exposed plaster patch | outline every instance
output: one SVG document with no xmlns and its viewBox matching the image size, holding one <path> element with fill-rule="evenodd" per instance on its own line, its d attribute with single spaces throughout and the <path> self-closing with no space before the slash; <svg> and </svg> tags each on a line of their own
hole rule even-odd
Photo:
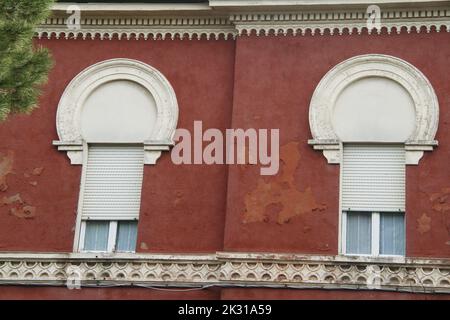
<svg viewBox="0 0 450 320">
<path fill-rule="evenodd" d="M 39 168 L 34 168 L 32 172 L 32 174 L 36 176 L 40 176 L 42 173 L 44 169 L 44 167 L 37 167 Z"/>
<path fill-rule="evenodd" d="M 175 195 L 175 199 L 173 203 L 174 205 L 174 207 L 179 207 L 184 201 L 184 196 L 183 192 L 179 191 L 177 191 Z"/>
<path fill-rule="evenodd" d="M 14 152 L 10 150 L 5 154 L 0 153 L 0 191 L 5 192 L 8 188 L 7 182 L 6 180 L 6 176 L 12 172 L 13 165 L 14 159 Z"/>
<path fill-rule="evenodd" d="M 423 213 L 421 217 L 417 219 L 418 226 L 417 227 L 418 232 L 422 234 L 429 232 L 431 228 L 431 218 L 425 213 Z"/>
<path fill-rule="evenodd" d="M 8 205 L 16 203 L 22 204 L 25 202 L 22 199 L 20 194 L 15 194 L 15 195 L 8 197 L 3 197 L 2 204 L 4 205 Z"/>
<path fill-rule="evenodd" d="M 144 250 L 148 250 L 149 249 L 147 244 L 145 242 L 141 242 L 140 245 L 140 249 Z"/>
<path fill-rule="evenodd" d="M 36 214 L 36 207 L 32 206 L 25 205 L 17 208 L 11 208 L 10 211 L 11 214 L 19 218 L 23 218 L 28 219 L 34 218 Z"/>
<path fill-rule="evenodd" d="M 16 194 L 8 197 L 3 197 L 2 201 L 2 205 L 10 207 L 9 212 L 10 214 L 19 218 L 23 218 L 27 219 L 34 218 L 36 215 L 36 207 L 30 205 L 25 202 L 22 198 L 20 194 Z"/>
<path fill-rule="evenodd" d="M 17 192 L 17 194 L 10 196 L 6 196 L 2 198 L 1 205 L 9 207 L 9 213 L 14 216 L 19 218 L 23 218 L 27 219 L 34 218 L 36 215 L 37 208 L 23 200 L 21 194 Z M 14 159 L 14 155 L 13 151 L 8 151 L 6 155 L 7 156 L 0 154 L 0 191 L 5 191 L 8 189 L 8 185 L 6 183 L 6 175 L 12 172 L 13 161 Z M 26 172 L 22 175 L 28 180 L 32 175 L 36 176 L 40 176 L 44 170 L 44 167 L 37 167 L 32 170 L 31 174 Z M 39 183 L 35 180 L 27 182 L 30 186 L 36 187 Z"/>
<path fill-rule="evenodd" d="M 440 192 L 434 193 L 430 196 L 430 200 L 432 203 L 432 209 L 435 211 L 440 213 L 443 224 L 447 230 L 448 235 L 450 238 L 450 187 L 442 188 Z"/>
<path fill-rule="evenodd" d="M 269 221 L 272 214 L 276 216 L 276 222 L 280 224 L 288 223 L 291 218 L 304 214 L 319 211 L 323 211 L 327 205 L 317 203 L 310 186 L 303 191 L 298 190 L 294 183 L 294 176 L 301 157 L 298 148 L 298 142 L 290 142 L 280 148 L 281 173 L 275 176 L 268 178 L 268 183 L 261 177 L 258 181 L 257 186 L 254 191 L 247 194 L 244 200 L 245 204 L 244 218 L 243 223 L 254 222 L 265 222 Z"/>
<path fill-rule="evenodd" d="M 442 188 L 440 192 L 434 193 L 430 196 L 430 200 L 432 203 L 432 209 L 435 211 L 443 213 L 448 212 L 450 211 L 450 188 L 446 187 L 448 188 Z"/>
</svg>

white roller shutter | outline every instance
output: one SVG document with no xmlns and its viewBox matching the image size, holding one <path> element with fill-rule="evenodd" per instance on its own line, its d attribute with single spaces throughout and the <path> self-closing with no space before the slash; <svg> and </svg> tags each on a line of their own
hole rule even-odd
<svg viewBox="0 0 450 320">
<path fill-rule="evenodd" d="M 139 215 L 143 174 L 144 151 L 143 146 L 125 145 L 89 145 L 87 165 L 85 169 L 85 175 L 82 204 L 82 219 L 109 220 L 125 220 L 138 219 Z"/>
<path fill-rule="evenodd" d="M 405 211 L 405 150 L 403 145 L 371 145 L 345 144 L 343 150 L 342 173 L 342 211 L 361 211 L 382 212 Z"/>
</svg>

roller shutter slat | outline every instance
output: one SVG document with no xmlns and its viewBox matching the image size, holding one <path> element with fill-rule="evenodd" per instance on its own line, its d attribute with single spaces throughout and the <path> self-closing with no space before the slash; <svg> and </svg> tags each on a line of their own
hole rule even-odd
<svg viewBox="0 0 450 320">
<path fill-rule="evenodd" d="M 138 219 L 141 199 L 141 192 L 143 176 L 143 169 L 144 151 L 142 146 L 135 146 L 94 145 L 89 146 L 87 166 L 85 173 L 85 180 L 83 194 L 82 219 L 109 220 L 127 220 Z"/>
<path fill-rule="evenodd" d="M 382 212 L 405 211 L 405 150 L 403 145 L 361 145 L 345 144 L 343 152 L 342 179 L 342 206 L 343 210 L 360 211 L 377 211 Z"/>
</svg>

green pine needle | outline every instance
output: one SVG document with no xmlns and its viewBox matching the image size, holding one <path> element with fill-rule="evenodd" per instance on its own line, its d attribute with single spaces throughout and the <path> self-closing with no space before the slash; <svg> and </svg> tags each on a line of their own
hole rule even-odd
<svg viewBox="0 0 450 320">
<path fill-rule="evenodd" d="M 34 30 L 35 26 L 43 21 L 49 14 L 49 9 L 54 0 L 0 0 L 0 121 L 5 120 L 10 114 L 17 113 L 28 113 L 37 107 L 39 97 L 41 93 L 40 86 L 46 82 L 48 73 L 52 66 L 52 61 L 51 56 L 47 49 L 38 48 L 33 44 Z"/>
</svg>

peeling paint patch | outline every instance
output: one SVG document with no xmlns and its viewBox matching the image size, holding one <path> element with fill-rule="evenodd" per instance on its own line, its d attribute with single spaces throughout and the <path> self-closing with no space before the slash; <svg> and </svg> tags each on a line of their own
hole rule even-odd
<svg viewBox="0 0 450 320">
<path fill-rule="evenodd" d="M 175 195 L 175 199 L 173 203 L 175 208 L 176 207 L 177 207 L 184 202 L 184 196 L 183 192 L 179 191 L 177 191 Z"/>
<path fill-rule="evenodd" d="M 25 202 L 22 198 L 20 194 L 16 194 L 8 197 L 3 197 L 2 201 L 2 205 L 10 207 L 9 212 L 12 215 L 19 218 L 23 218 L 27 219 L 34 218 L 36 215 L 36 207 L 30 205 Z"/>
<path fill-rule="evenodd" d="M 14 160 L 14 152 L 12 151 L 7 151 L 7 153 L 5 154 L 0 153 L 0 191 L 5 192 L 8 188 L 8 187 L 6 179 L 7 175 L 11 173 L 12 171 Z"/>
<path fill-rule="evenodd" d="M 22 199 L 20 194 L 15 194 L 15 195 L 8 197 L 3 197 L 2 202 L 3 205 L 8 205 L 16 203 L 22 204 L 25 202 Z"/>
<path fill-rule="evenodd" d="M 11 208 L 10 211 L 11 214 L 19 218 L 23 218 L 28 219 L 34 218 L 36 214 L 36 207 L 26 205 L 18 208 Z"/>
<path fill-rule="evenodd" d="M 149 249 L 147 244 L 145 242 L 141 242 L 140 245 L 140 249 L 144 250 L 148 250 Z"/>
<path fill-rule="evenodd" d="M 37 167 L 39 168 L 34 168 L 32 172 L 32 174 L 36 176 L 40 176 L 44 170 L 44 167 Z"/>
<path fill-rule="evenodd" d="M 429 198 L 432 204 L 432 210 L 441 214 L 442 223 L 445 227 L 447 231 L 449 238 L 450 236 L 450 187 L 445 187 L 440 190 L 440 192 L 435 193 L 431 194 Z"/>
<path fill-rule="evenodd" d="M 269 178 L 269 182 L 267 182 L 261 177 L 258 181 L 257 186 L 254 191 L 247 194 L 244 200 L 245 205 L 244 218 L 243 223 L 254 222 L 266 222 L 270 220 L 270 216 L 275 215 L 276 222 L 280 224 L 288 223 L 292 218 L 303 214 L 326 210 L 326 204 L 318 204 L 310 187 L 303 191 L 298 190 L 295 186 L 294 181 L 294 174 L 299 164 L 300 156 L 298 149 L 298 142 L 291 142 L 281 147 L 280 151 L 281 167 L 281 174 Z"/>
<path fill-rule="evenodd" d="M 443 213 L 450 212 L 450 188 L 443 188 L 440 192 L 436 193 L 434 193 L 430 196 L 430 200 L 432 203 L 432 209 L 435 211 Z"/>
<path fill-rule="evenodd" d="M 36 187 L 38 183 L 36 182 L 38 181 L 30 181 L 29 184 L 35 187 L 35 185 Z"/>
<path fill-rule="evenodd" d="M 421 217 L 417 219 L 418 226 L 417 229 L 419 233 L 423 234 L 429 232 L 431 228 L 431 218 L 425 213 L 423 213 Z"/>
</svg>

